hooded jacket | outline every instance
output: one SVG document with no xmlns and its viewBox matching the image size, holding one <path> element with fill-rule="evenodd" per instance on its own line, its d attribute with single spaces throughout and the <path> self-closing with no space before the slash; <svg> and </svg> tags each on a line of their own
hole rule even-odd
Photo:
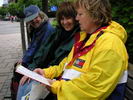
<svg viewBox="0 0 133 100">
<path fill-rule="evenodd" d="M 121 82 L 121 78 L 122 80 L 124 76 L 128 76 L 124 74 L 127 72 L 128 61 L 128 57 L 126 49 L 124 43 L 125 43 L 127 38 L 127 34 L 124 28 L 116 22 L 112 21 L 109 25 L 109 26 L 104 29 L 101 29 L 96 32 L 90 36 L 90 37 L 87 41 L 84 46 L 84 48 L 90 45 L 96 40 L 96 41 L 93 48 L 86 53 L 84 55 L 83 52 L 79 53 L 78 57 L 74 59 L 72 63 L 70 64 L 71 60 L 72 61 L 76 46 L 76 42 L 72 50 L 68 56 L 64 59 L 62 61 L 58 66 L 52 66 L 46 69 L 44 69 L 45 77 L 53 79 L 55 77 L 57 77 L 61 75 L 62 79 L 57 81 L 53 82 L 51 89 L 53 93 L 57 94 L 57 96 L 58 100 L 104 100 L 110 95 L 117 85 L 117 84 L 121 83 L 126 82 L 126 77 L 125 80 Z M 77 43 L 85 39 L 86 35 L 86 33 L 85 32 L 81 32 L 79 37 L 79 41 Z M 102 30 L 103 34 L 97 38 L 98 35 Z"/>
</svg>

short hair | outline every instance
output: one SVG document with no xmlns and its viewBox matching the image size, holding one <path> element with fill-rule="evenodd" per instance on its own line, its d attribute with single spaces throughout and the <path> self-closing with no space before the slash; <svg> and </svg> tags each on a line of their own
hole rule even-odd
<svg viewBox="0 0 133 100">
<path fill-rule="evenodd" d="M 76 9 L 81 8 L 79 7 L 85 8 L 85 9 L 92 19 L 94 20 L 95 24 L 100 25 L 104 25 L 109 24 L 109 21 L 110 23 L 112 19 L 111 10 L 111 6 L 109 2 L 109 0 L 77 0 L 75 3 L 75 7 Z"/>
<path fill-rule="evenodd" d="M 56 14 L 56 17 L 57 21 L 61 27 L 60 19 L 61 21 L 62 17 L 68 17 L 73 18 L 76 22 L 75 17 L 76 19 L 76 13 L 77 15 L 75 8 L 74 9 L 74 4 L 73 3 L 68 1 L 69 2 L 63 2 L 60 4 Z"/>
</svg>

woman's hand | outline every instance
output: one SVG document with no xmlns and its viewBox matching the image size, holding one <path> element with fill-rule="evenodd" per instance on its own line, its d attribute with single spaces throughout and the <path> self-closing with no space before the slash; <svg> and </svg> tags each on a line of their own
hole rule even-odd
<svg viewBox="0 0 133 100">
<path fill-rule="evenodd" d="M 38 68 L 33 71 L 43 76 L 44 77 L 45 77 L 45 73 L 43 69 Z M 49 91 L 51 91 L 51 87 L 47 85 L 43 84 L 41 85 L 45 86 Z M 53 81 L 49 79 L 48 81 L 51 85 L 53 82 Z"/>
<path fill-rule="evenodd" d="M 54 84 L 52 83 L 56 81 L 57 80 L 53 80 L 49 79 L 48 81 L 50 84 L 50 85 Z M 44 86 L 48 89 L 47 90 L 51 91 L 51 86 L 45 85 L 47 86 Z"/>
<path fill-rule="evenodd" d="M 20 60 L 16 63 L 17 65 L 22 64 L 22 59 Z"/>
<path fill-rule="evenodd" d="M 44 77 L 45 77 L 45 73 L 43 69 L 38 68 L 33 71 L 43 76 Z M 50 91 L 51 91 L 51 87 L 47 85 L 41 84 L 44 86 Z M 49 79 L 48 81 L 52 86 L 53 82 L 57 81 L 55 80 L 53 80 Z"/>
<path fill-rule="evenodd" d="M 44 70 L 40 68 L 37 68 L 33 71 L 43 76 L 44 78 L 45 76 Z"/>
<path fill-rule="evenodd" d="M 30 78 L 26 76 L 23 76 L 20 81 L 19 83 L 20 85 L 24 85 L 27 80 L 29 83 L 30 79 Z"/>
<path fill-rule="evenodd" d="M 21 79 L 19 84 L 22 85 L 24 85 L 28 80 L 28 84 L 29 83 L 31 79 L 29 77 L 25 76 L 24 75 Z M 44 72 L 43 69 L 38 68 L 33 71 L 35 72 L 43 76 L 44 76 Z"/>
</svg>

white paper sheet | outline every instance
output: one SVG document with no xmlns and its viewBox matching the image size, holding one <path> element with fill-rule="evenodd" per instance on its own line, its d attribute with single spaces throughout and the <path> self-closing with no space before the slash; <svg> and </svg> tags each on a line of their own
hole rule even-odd
<svg viewBox="0 0 133 100">
<path fill-rule="evenodd" d="M 46 85 L 51 86 L 48 81 L 49 80 L 51 79 L 48 79 L 34 72 L 29 70 L 29 69 L 26 68 L 21 65 L 18 65 L 16 71 L 17 72 L 26 76 L 33 79 Z"/>
</svg>

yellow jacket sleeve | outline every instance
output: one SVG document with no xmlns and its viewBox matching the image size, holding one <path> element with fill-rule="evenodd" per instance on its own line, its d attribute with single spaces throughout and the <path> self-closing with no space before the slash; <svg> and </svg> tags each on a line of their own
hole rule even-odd
<svg viewBox="0 0 133 100">
<path fill-rule="evenodd" d="M 59 77 L 60 76 L 64 68 L 67 58 L 68 57 L 65 58 L 61 61 L 59 65 L 51 66 L 49 68 L 43 69 L 45 74 L 44 76 L 47 78 L 54 79 L 52 78 Z"/>
</svg>

